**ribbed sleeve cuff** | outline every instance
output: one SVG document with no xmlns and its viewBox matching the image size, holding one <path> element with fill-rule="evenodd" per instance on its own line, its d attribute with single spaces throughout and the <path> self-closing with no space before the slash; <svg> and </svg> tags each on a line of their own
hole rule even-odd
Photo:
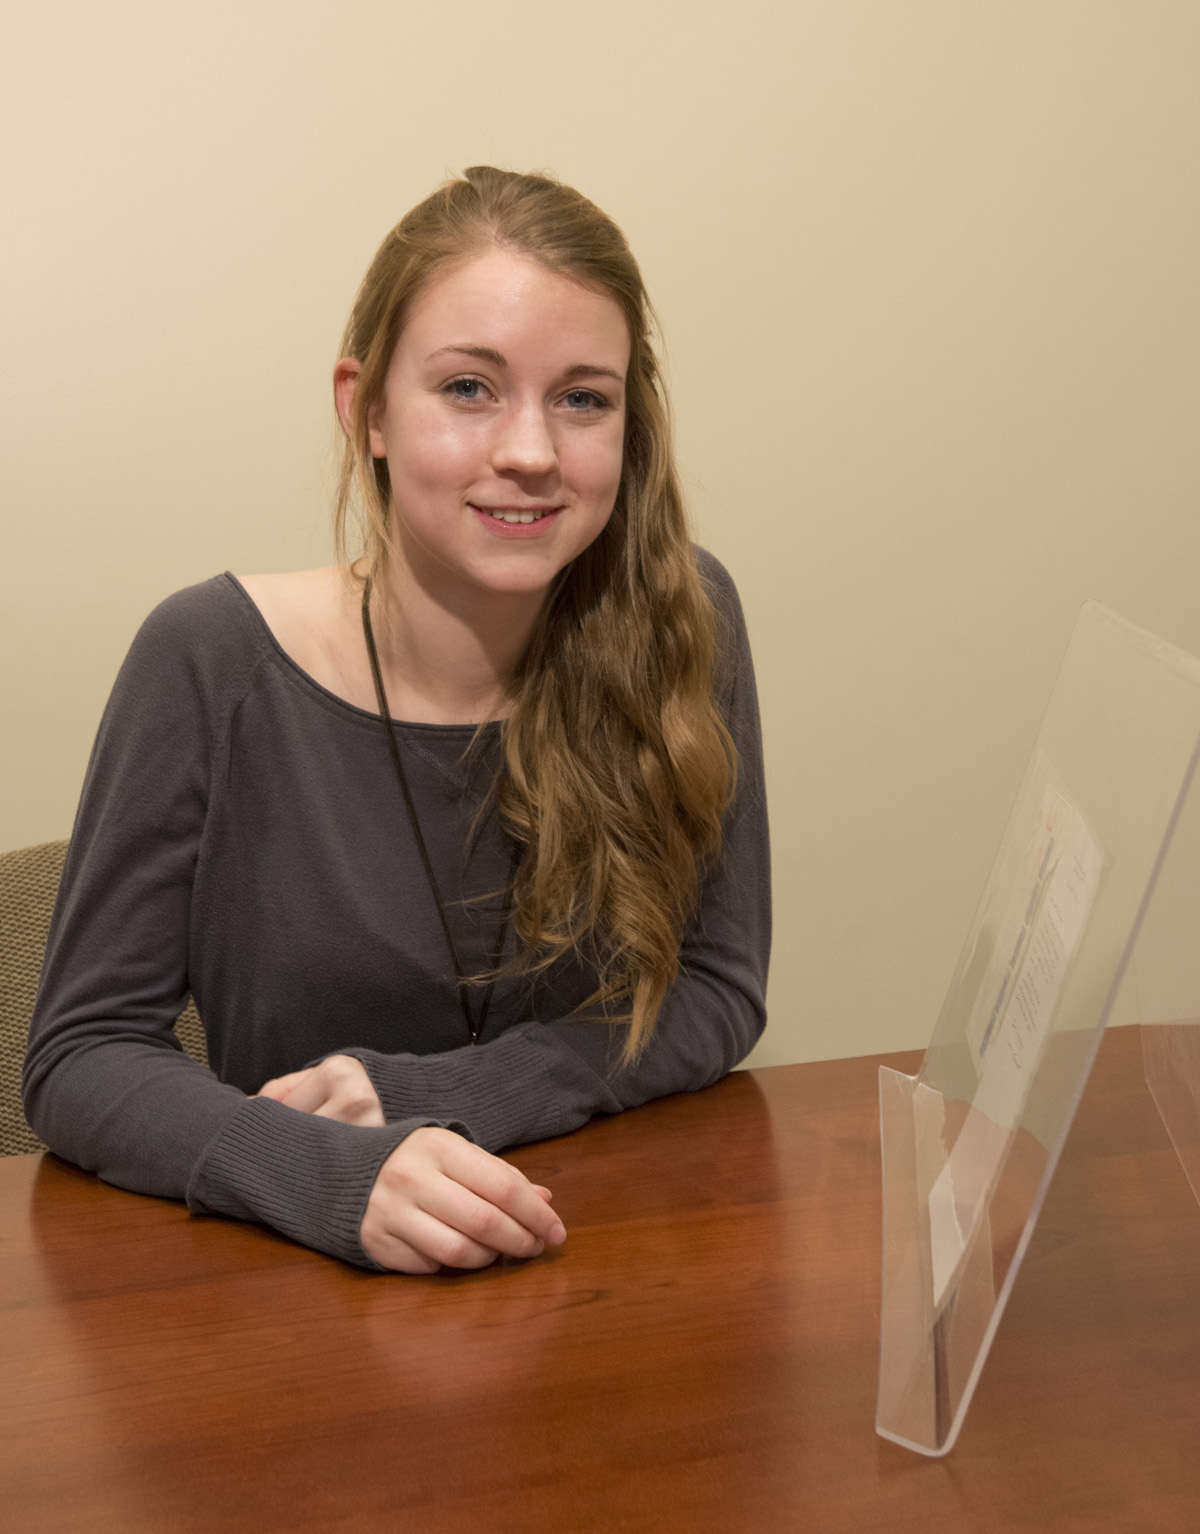
<svg viewBox="0 0 1200 1534">
<path fill-rule="evenodd" d="M 356 1126 L 298 1111 L 267 1098 L 248 1098 L 243 1108 L 214 1136 L 199 1159 L 186 1189 L 187 1206 L 196 1214 L 224 1216 L 261 1223 L 302 1244 L 363 1268 L 384 1271 L 362 1249 L 359 1232 L 367 1201 L 382 1163 L 410 1132 L 424 1126 L 445 1127 L 472 1138 L 465 1125 L 426 1115 L 408 1116 L 377 1129 Z"/>
<path fill-rule="evenodd" d="M 610 1089 L 582 1060 L 557 1046 L 540 1023 L 528 1023 L 509 1030 L 490 1043 L 433 1055 L 389 1054 L 355 1048 L 339 1051 L 361 1060 L 379 1096 L 389 1126 L 414 1114 L 432 1114 L 440 1121 L 447 1116 L 465 1123 L 473 1140 L 490 1152 L 567 1133 L 579 1127 L 597 1112 L 618 1112 L 622 1106 Z"/>
</svg>

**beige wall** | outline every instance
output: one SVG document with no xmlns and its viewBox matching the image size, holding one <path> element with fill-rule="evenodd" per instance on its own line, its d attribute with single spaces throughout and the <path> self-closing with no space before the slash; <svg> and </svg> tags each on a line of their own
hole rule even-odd
<svg viewBox="0 0 1200 1534">
<path fill-rule="evenodd" d="M 772 0 L 619 0 L 584 8 L 521 0 L 428 4 L 239 0 L 189 7 L 135 0 L 42 0 L 0 36 L 3 127 L 4 453 L 0 636 L 4 654 L 0 848 L 66 834 L 98 713 L 132 631 L 156 599 L 216 571 L 298 567 L 327 559 L 328 371 L 355 284 L 382 232 L 447 171 L 480 161 L 550 169 L 583 187 L 627 229 L 656 295 L 668 335 L 683 465 L 700 535 L 738 578 L 756 645 L 769 758 L 778 907 L 770 1031 L 760 1063 L 925 1043 L 1080 603 L 1090 595 L 1200 652 L 1200 11 L 1191 0 Z"/>
</svg>

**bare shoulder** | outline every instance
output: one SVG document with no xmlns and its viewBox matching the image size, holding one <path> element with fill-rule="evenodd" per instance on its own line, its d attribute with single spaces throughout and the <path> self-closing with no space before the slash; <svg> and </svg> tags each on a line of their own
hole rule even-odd
<svg viewBox="0 0 1200 1534">
<path fill-rule="evenodd" d="M 324 619 L 345 595 L 347 584 L 343 571 L 338 567 L 324 568 L 274 574 L 239 575 L 238 579 L 280 641 L 284 644 L 283 633 L 297 626 L 307 630 Z"/>
<path fill-rule="evenodd" d="M 297 665 L 330 690 L 354 703 L 370 702 L 374 695 L 363 691 L 358 652 L 362 645 L 358 614 L 359 589 L 342 566 L 284 573 L 238 576 L 239 581 L 259 611 L 278 644 Z"/>
</svg>

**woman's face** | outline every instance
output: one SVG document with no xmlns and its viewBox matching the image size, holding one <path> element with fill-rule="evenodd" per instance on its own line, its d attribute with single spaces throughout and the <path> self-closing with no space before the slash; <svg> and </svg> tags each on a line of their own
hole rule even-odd
<svg viewBox="0 0 1200 1534">
<path fill-rule="evenodd" d="M 623 312 L 613 298 L 551 271 L 525 255 L 498 248 L 439 278 L 416 299 L 389 365 L 384 403 L 368 412 L 370 453 L 387 459 L 393 496 L 393 539 L 401 558 L 416 578 L 445 592 L 543 595 L 557 573 L 597 538 L 611 514 L 621 477 L 630 340 Z"/>
</svg>

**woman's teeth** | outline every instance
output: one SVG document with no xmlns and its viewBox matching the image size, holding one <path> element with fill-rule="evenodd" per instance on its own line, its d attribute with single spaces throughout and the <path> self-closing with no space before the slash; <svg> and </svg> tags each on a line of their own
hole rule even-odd
<svg viewBox="0 0 1200 1534">
<path fill-rule="evenodd" d="M 493 510 L 488 514 L 497 519 L 509 523 L 531 523 L 542 518 L 546 513 L 536 513 L 529 511 L 501 511 Z"/>
</svg>

